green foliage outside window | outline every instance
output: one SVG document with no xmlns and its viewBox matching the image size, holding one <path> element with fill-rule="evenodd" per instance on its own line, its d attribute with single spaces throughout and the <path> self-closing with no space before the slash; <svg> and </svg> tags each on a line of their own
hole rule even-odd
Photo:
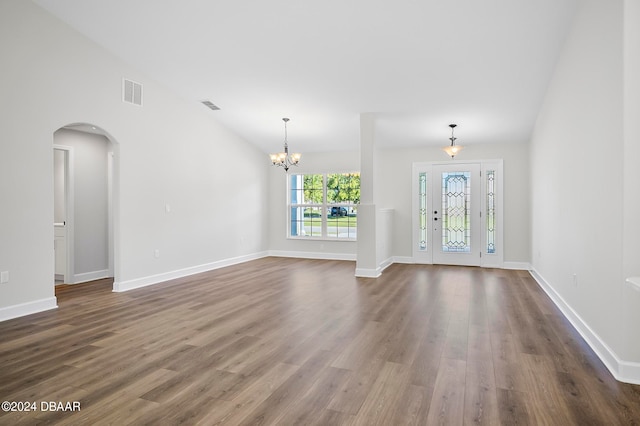
<svg viewBox="0 0 640 426">
<path fill-rule="evenodd" d="M 322 204 L 323 200 L 323 174 L 314 174 L 312 175 L 304 175 L 303 179 L 304 199 L 306 203 L 317 204 Z"/>
<path fill-rule="evenodd" d="M 357 173 L 339 173 L 335 174 L 327 174 L 327 203 L 331 204 L 336 203 L 341 203 L 358 204 L 360 201 L 360 175 Z M 305 203 L 321 204 L 323 201 L 323 175 L 318 174 L 312 175 L 304 175 L 303 181 L 304 195 Z"/>
<path fill-rule="evenodd" d="M 346 174 L 327 174 L 327 203 L 345 203 L 359 204 L 360 200 L 360 174 L 344 173 Z"/>
</svg>

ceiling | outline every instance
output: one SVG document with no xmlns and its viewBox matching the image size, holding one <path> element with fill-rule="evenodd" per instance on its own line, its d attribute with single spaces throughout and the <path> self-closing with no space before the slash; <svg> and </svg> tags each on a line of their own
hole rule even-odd
<svg viewBox="0 0 640 426">
<path fill-rule="evenodd" d="M 208 99 L 222 109 L 207 113 L 265 152 L 281 151 L 284 134 L 282 117 L 289 117 L 288 140 L 293 152 L 355 150 L 359 148 L 359 114 L 372 112 L 377 146 L 416 146 L 448 144 L 449 123 L 457 123 L 456 136 L 460 144 L 528 141 L 547 86 L 579 0 L 269 0 L 178 0 L 33 0 L 48 11 L 144 73 L 193 103 Z"/>
</svg>

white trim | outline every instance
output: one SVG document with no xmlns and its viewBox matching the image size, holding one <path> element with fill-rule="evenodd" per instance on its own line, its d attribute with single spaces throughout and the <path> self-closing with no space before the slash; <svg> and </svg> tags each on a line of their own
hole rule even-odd
<svg viewBox="0 0 640 426">
<path fill-rule="evenodd" d="M 483 225 L 482 230 L 481 244 L 482 246 L 481 266 L 492 268 L 503 268 L 504 260 L 504 189 L 504 172 L 503 159 L 495 160 L 480 160 L 482 177 L 481 182 L 481 199 L 482 222 L 485 222 L 485 215 L 487 211 L 487 172 L 492 170 L 497 174 L 494 179 L 495 209 L 496 220 L 495 227 L 495 253 L 490 254 L 486 252 L 487 244 L 487 238 L 486 229 Z"/>
<path fill-rule="evenodd" d="M 485 263 L 480 267 L 487 268 L 507 269 L 512 270 L 531 270 L 531 265 L 527 262 L 513 262 L 507 261 L 499 265 L 497 264 L 493 265 L 489 263 Z M 432 265 L 429 263 L 416 262 L 413 257 L 409 256 L 392 256 L 392 263 L 405 264 L 419 264 Z"/>
<path fill-rule="evenodd" d="M 114 192 L 114 167 L 115 155 L 113 151 L 107 152 L 107 195 L 108 233 L 107 231 L 108 239 L 108 251 L 107 249 L 108 257 L 108 276 L 112 277 L 115 276 L 114 269 L 114 204 L 113 200 Z M 114 143 L 109 139 L 109 148 L 114 149 Z"/>
<path fill-rule="evenodd" d="M 101 270 L 84 273 L 76 274 L 73 275 L 72 282 L 74 284 L 84 283 L 87 282 L 110 277 L 109 270 L 105 269 L 106 270 Z"/>
<path fill-rule="evenodd" d="M 377 278 L 381 276 L 383 271 L 394 263 L 392 256 L 386 260 L 380 263 L 378 267 L 374 269 L 362 268 L 355 268 L 355 277 L 372 278 Z"/>
<path fill-rule="evenodd" d="M 378 267 L 380 268 L 372 269 L 360 268 L 356 268 L 355 272 L 355 276 L 357 277 L 368 278 L 376 278 L 380 277 L 382 272 L 382 268 Z"/>
<path fill-rule="evenodd" d="M 259 259 L 268 256 L 267 252 L 260 252 L 253 254 L 240 256 L 186 268 L 167 272 L 150 276 L 139 278 L 121 282 L 114 282 L 113 289 L 114 292 L 122 292 L 139 288 L 167 281 L 192 275 L 242 263 L 253 260 Z"/>
<path fill-rule="evenodd" d="M 533 267 L 529 272 L 538 284 L 560 310 L 574 328 L 583 338 L 604 364 L 617 381 L 633 384 L 640 384 L 640 363 L 624 361 L 619 358 L 616 354 L 588 325 L 538 272 Z"/>
<path fill-rule="evenodd" d="M 312 259 L 333 260 L 337 260 L 356 261 L 356 254 L 346 253 L 337 253 L 315 252 L 287 251 L 277 250 L 268 250 L 268 256 L 278 257 L 299 258 Z"/>
<path fill-rule="evenodd" d="M 410 256 L 393 256 L 393 263 L 406 264 L 415 264 L 414 258 Z"/>
<path fill-rule="evenodd" d="M 238 264 L 270 256 L 275 257 L 303 258 L 308 259 L 338 260 L 356 261 L 355 254 L 326 253 L 306 252 L 282 251 L 272 250 L 218 261 L 196 266 L 154 275 L 121 282 L 114 281 L 113 288 L 113 292 L 122 292 L 147 286 L 191 275 Z"/>
<path fill-rule="evenodd" d="M 75 261 L 74 257 L 75 251 L 74 243 L 75 233 L 75 201 L 75 155 L 73 146 L 53 144 L 53 150 L 65 151 L 64 165 L 65 169 L 65 223 L 66 235 L 65 239 L 66 253 L 66 268 L 63 281 L 69 284 L 74 283 L 74 276 L 73 272 L 75 268 Z"/>
<path fill-rule="evenodd" d="M 640 362 L 619 361 L 619 376 L 613 375 L 616 379 L 622 382 L 633 384 L 640 385 Z"/>
<path fill-rule="evenodd" d="M 530 263 L 526 262 L 516 262 L 504 261 L 502 267 L 500 268 L 504 269 L 517 270 L 531 270 L 531 266 Z"/>
<path fill-rule="evenodd" d="M 57 308 L 57 300 L 55 296 L 50 298 L 42 299 L 6 307 L 0 309 L 0 321 L 3 321 L 37 313 Z"/>
<path fill-rule="evenodd" d="M 508 268 L 504 266 L 504 263 L 493 263 L 485 261 L 485 255 L 484 252 L 481 260 L 481 264 L 479 266 L 483 268 L 504 269 L 514 269 L 512 268 Z M 521 269 L 519 268 L 514 268 L 517 269 Z"/>
<path fill-rule="evenodd" d="M 380 270 L 380 273 L 393 264 L 393 257 L 389 257 L 389 258 L 379 263 L 378 269 Z"/>
</svg>

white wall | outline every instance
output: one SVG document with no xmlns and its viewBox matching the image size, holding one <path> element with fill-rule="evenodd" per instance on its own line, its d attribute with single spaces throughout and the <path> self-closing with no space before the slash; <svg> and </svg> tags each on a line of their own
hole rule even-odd
<svg viewBox="0 0 640 426">
<path fill-rule="evenodd" d="M 504 159 L 504 261 L 522 264 L 528 264 L 530 260 L 530 237 L 528 144 L 524 143 L 465 145 L 461 139 L 460 143 L 465 149 L 451 161 Z M 378 207 L 395 209 L 393 220 L 393 255 L 399 257 L 412 257 L 412 164 L 416 162 L 447 161 L 448 157 L 439 147 L 425 147 L 425 148 L 387 149 L 378 149 L 378 156 L 380 161 L 377 167 L 378 174 L 376 196 Z"/>
<path fill-rule="evenodd" d="M 30 2 L 7 0 L 0 2 L 0 56 L 4 65 L 0 68 L 0 150 L 0 193 L 3 199 L 0 222 L 0 271 L 10 271 L 10 282 L 0 286 L 0 319 L 54 306 L 53 199 L 53 134 L 59 127 L 78 122 L 92 123 L 106 130 L 115 142 L 116 172 L 116 248 L 115 271 L 117 280 L 124 285 L 140 285 L 163 279 L 174 273 L 189 273 L 200 267 L 263 253 L 268 247 L 268 216 L 255 214 L 254 206 L 268 206 L 268 164 L 263 153 L 217 123 L 213 112 L 194 101 L 185 101 L 111 55 Z M 121 102 L 121 87 L 123 76 L 144 84 L 144 107 L 139 107 Z M 154 258 L 154 249 L 160 249 L 160 258 Z M 166 203 L 171 205 L 171 213 L 165 212 Z M 244 160 L 236 164 L 228 158 Z"/>
<path fill-rule="evenodd" d="M 108 236 L 107 156 L 110 151 L 110 144 L 107 138 L 103 136 L 64 129 L 60 129 L 54 133 L 54 144 L 71 147 L 74 153 L 73 157 L 74 215 L 73 225 L 74 271 L 70 271 L 78 278 L 71 280 L 75 283 L 108 276 L 109 247 Z"/>
<path fill-rule="evenodd" d="M 640 342 L 636 327 L 627 327 L 622 316 L 623 266 L 623 213 L 625 209 L 623 179 L 628 167 L 638 167 L 638 158 L 626 160 L 623 126 L 623 9 L 621 0 L 610 1 L 584 0 L 580 6 L 539 115 L 531 145 L 532 205 L 532 260 L 536 273 L 566 310 L 615 374 L 618 367 L 628 361 L 640 361 Z M 636 311 L 640 309 L 639 297 L 635 306 Z"/>
</svg>

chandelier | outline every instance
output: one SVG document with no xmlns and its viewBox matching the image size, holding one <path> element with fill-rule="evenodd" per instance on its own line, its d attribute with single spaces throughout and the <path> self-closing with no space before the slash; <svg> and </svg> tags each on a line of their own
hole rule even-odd
<svg viewBox="0 0 640 426">
<path fill-rule="evenodd" d="M 454 128 L 458 125 L 454 124 L 450 124 L 449 126 L 451 129 L 451 137 L 448 139 L 451 141 L 451 145 L 448 145 L 442 148 L 448 155 L 452 158 L 460 152 L 463 148 L 463 147 L 459 145 L 455 145 L 455 140 L 458 139 L 454 137 Z"/>
<path fill-rule="evenodd" d="M 273 165 L 283 167 L 286 173 L 290 166 L 297 166 L 301 157 L 301 153 L 295 153 L 289 154 L 288 148 L 287 137 L 287 122 L 291 119 L 287 118 L 283 118 L 285 131 L 284 148 L 284 152 L 274 154 L 270 154 L 270 158 L 273 164 Z"/>
</svg>

